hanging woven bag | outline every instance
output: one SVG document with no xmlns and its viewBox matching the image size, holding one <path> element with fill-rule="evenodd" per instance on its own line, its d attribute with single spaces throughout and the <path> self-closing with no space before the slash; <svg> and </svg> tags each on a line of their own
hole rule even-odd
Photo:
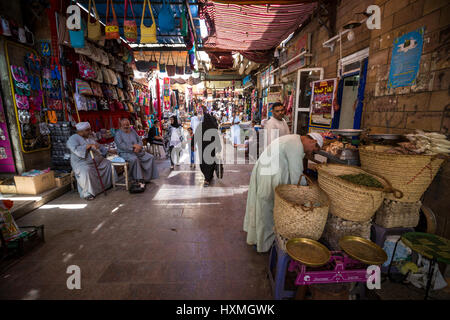
<svg viewBox="0 0 450 320">
<path fill-rule="evenodd" d="M 101 27 L 99 20 L 99 16 L 96 7 L 95 0 L 89 0 L 88 9 L 88 27 L 87 25 L 88 33 L 88 38 L 91 40 L 95 41 L 99 40 L 102 36 Z M 94 16 L 95 22 L 91 24 L 91 18 L 92 20 L 91 13 L 91 1 L 93 6 L 94 12 Z"/>
<path fill-rule="evenodd" d="M 124 27 L 123 25 L 125 39 L 129 42 L 133 43 L 137 41 L 137 27 L 134 12 L 131 1 L 125 0 L 124 7 L 125 5 L 124 14 Z M 127 15 L 128 1 L 130 4 L 130 6 L 133 18 L 132 20 L 127 20 Z"/>
<path fill-rule="evenodd" d="M 141 21 L 141 37 L 140 42 L 141 44 L 152 43 L 157 43 L 156 28 L 156 21 L 155 21 L 151 5 L 149 1 L 150 0 L 144 0 L 144 2 Z M 148 3 L 149 10 L 151 14 L 152 24 L 150 27 L 146 27 L 144 24 L 145 13 L 146 5 Z"/>
<path fill-rule="evenodd" d="M 105 25 L 106 23 L 105 30 L 105 38 L 109 40 L 114 39 L 118 39 L 120 38 L 119 27 L 117 20 L 117 18 L 112 0 L 107 0 L 106 13 L 106 18 Z M 112 9 L 113 17 L 112 21 L 108 22 L 109 12 L 109 7 L 110 3 Z"/>
</svg>

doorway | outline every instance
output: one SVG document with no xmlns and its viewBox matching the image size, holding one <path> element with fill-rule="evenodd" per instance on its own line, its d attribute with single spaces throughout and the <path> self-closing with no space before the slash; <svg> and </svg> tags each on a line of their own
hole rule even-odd
<svg viewBox="0 0 450 320">
<path fill-rule="evenodd" d="M 355 75 L 349 76 L 343 78 L 343 87 L 341 109 L 341 115 L 339 121 L 338 129 L 353 129 L 354 120 L 358 99 L 359 74 Z"/>
</svg>

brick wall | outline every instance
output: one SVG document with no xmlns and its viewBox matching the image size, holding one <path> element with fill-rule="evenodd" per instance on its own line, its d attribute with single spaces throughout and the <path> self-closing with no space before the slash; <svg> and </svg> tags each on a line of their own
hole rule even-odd
<svg viewBox="0 0 450 320">
<path fill-rule="evenodd" d="M 450 72 L 448 55 L 450 46 L 448 31 L 449 27 L 449 17 L 450 3 L 445 0 L 387 0 L 379 0 L 374 2 L 380 6 L 382 15 L 381 30 L 372 30 L 370 37 L 370 52 L 363 118 L 363 125 L 370 128 L 375 132 L 405 133 L 420 129 L 450 133 L 449 83 L 450 77 Z M 391 89 L 386 88 L 392 51 L 393 39 L 416 29 L 425 26 L 424 43 L 419 72 L 416 85 Z"/>
<path fill-rule="evenodd" d="M 450 85 L 450 64 L 449 60 L 450 38 L 450 3 L 446 0 L 342 0 L 338 5 L 337 11 L 336 30 L 342 30 L 342 26 L 352 20 L 361 21 L 363 16 L 354 13 L 365 11 L 370 4 L 380 5 L 381 11 L 381 30 L 370 30 L 364 25 L 354 29 L 355 37 L 353 41 L 348 41 L 344 35 L 342 43 L 342 58 L 365 48 L 370 47 L 363 112 L 362 127 L 371 128 L 372 132 L 385 133 L 407 133 L 419 129 L 450 134 L 450 106 L 449 101 Z M 416 85 L 388 90 L 387 85 L 393 43 L 394 39 L 408 32 L 416 30 L 423 26 L 425 28 L 423 52 Z M 425 194 L 424 201 L 437 215 L 438 233 L 450 239 L 450 162 L 442 168 Z M 332 51 L 321 44 L 329 38 L 326 28 L 320 26 L 316 16 L 290 43 L 295 43 L 296 39 L 308 32 L 312 33 L 311 51 L 313 55 L 309 67 L 324 67 L 325 78 L 333 78 L 337 76 L 337 68 L 339 57 L 339 45 Z"/>
</svg>

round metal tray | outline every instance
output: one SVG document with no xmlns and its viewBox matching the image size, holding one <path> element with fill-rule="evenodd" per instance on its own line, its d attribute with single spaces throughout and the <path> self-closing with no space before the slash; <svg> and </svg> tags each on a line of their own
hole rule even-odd
<svg viewBox="0 0 450 320">
<path fill-rule="evenodd" d="M 399 134 L 370 134 L 369 133 L 368 138 L 372 139 L 376 139 L 393 140 L 398 140 L 402 138 L 403 136 Z"/>
<path fill-rule="evenodd" d="M 338 135 L 351 137 L 352 136 L 358 136 L 365 130 L 359 129 L 331 129 L 330 131 L 335 134 L 339 134 Z"/>
<path fill-rule="evenodd" d="M 360 237 L 354 236 L 345 236 L 339 240 L 339 245 L 344 252 L 354 259 L 370 265 L 380 265 L 384 263 L 387 259 L 387 255 L 384 250 L 373 242 L 369 240 Z"/>
<path fill-rule="evenodd" d="M 311 239 L 305 238 L 293 238 L 288 241 L 286 245 L 286 250 L 290 257 L 295 260 L 307 266 L 313 267 L 317 267 L 321 266 L 325 264 L 330 260 L 331 254 L 328 248 L 316 241 Z"/>
</svg>

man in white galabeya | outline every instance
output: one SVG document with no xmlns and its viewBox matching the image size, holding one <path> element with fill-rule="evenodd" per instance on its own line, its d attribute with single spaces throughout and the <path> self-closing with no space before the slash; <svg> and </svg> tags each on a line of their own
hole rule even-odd
<svg viewBox="0 0 450 320">
<path fill-rule="evenodd" d="M 247 234 L 247 244 L 252 245 L 256 244 L 258 252 L 267 252 L 270 248 L 274 240 L 275 236 L 273 229 L 274 225 L 273 217 L 274 197 L 274 191 L 277 186 L 281 184 L 297 184 L 303 171 L 303 159 L 306 155 L 311 156 L 323 146 L 323 137 L 318 133 L 311 133 L 305 136 L 301 136 L 296 134 L 286 135 L 276 139 L 268 146 L 257 161 L 254 167 L 251 175 L 249 188 L 243 229 Z"/>
</svg>

